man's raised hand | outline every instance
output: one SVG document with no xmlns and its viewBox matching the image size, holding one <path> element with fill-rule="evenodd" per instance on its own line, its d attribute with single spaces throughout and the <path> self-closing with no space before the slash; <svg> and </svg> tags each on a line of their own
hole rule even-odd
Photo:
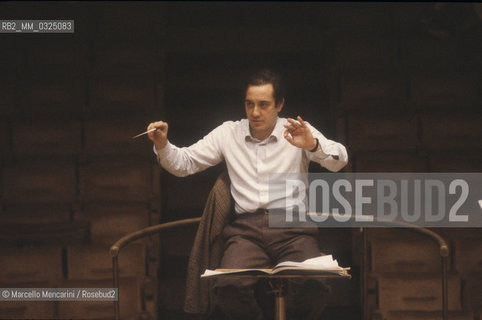
<svg viewBox="0 0 482 320">
<path fill-rule="evenodd" d="M 307 150 L 313 150 L 317 144 L 316 139 L 312 135 L 310 130 L 306 124 L 300 116 L 297 116 L 297 120 L 300 122 L 295 121 L 294 119 L 288 118 L 288 123 L 284 125 L 286 129 L 284 133 L 284 138 L 291 144 L 297 147 Z"/>
<path fill-rule="evenodd" d="M 168 122 L 158 121 L 156 122 L 150 123 L 147 128 L 147 131 L 156 128 L 158 129 L 154 131 L 149 133 L 148 134 L 149 139 L 155 144 L 156 149 L 163 149 L 167 144 Z"/>
</svg>

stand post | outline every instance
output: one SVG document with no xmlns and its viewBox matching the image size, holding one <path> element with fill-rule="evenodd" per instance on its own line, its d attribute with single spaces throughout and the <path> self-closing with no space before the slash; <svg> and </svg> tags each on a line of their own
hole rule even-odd
<svg viewBox="0 0 482 320">
<path fill-rule="evenodd" d="M 272 291 L 275 296 L 275 319 L 278 320 L 286 320 L 286 311 L 285 296 L 284 287 L 283 289 L 284 284 L 282 279 L 274 279 L 269 281 L 271 287 L 272 287 L 273 291 Z"/>
</svg>

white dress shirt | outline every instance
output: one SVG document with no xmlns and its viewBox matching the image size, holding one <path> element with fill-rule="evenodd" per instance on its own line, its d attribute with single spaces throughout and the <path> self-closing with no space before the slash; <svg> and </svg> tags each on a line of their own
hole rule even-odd
<svg viewBox="0 0 482 320">
<path fill-rule="evenodd" d="M 231 182 L 231 193 L 235 202 L 235 211 L 238 213 L 253 212 L 260 208 L 266 208 L 270 207 L 269 190 L 269 175 L 273 173 L 304 173 L 308 171 L 309 162 L 314 161 L 331 171 L 338 171 L 346 165 L 348 158 L 345 146 L 326 138 L 321 133 L 306 122 L 313 136 L 319 140 L 320 149 L 314 153 L 291 145 L 284 137 L 284 124 L 289 122 L 284 118 L 278 118 L 275 128 L 269 137 L 262 141 L 251 136 L 249 128 L 249 122 L 246 118 L 239 121 L 228 121 L 217 127 L 202 139 L 188 147 L 179 148 L 169 142 L 165 147 L 159 150 L 154 150 L 162 167 L 172 174 L 178 176 L 184 176 L 200 172 L 225 160 Z M 332 156 L 337 156 L 337 160 Z"/>
</svg>

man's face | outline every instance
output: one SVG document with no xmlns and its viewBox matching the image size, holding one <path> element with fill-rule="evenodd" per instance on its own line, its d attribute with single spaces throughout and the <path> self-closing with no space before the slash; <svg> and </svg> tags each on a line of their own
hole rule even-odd
<svg viewBox="0 0 482 320">
<path fill-rule="evenodd" d="M 269 136 L 276 125 L 278 114 L 282 109 L 284 101 L 282 101 L 277 105 L 276 105 L 273 93 L 273 88 L 272 84 L 264 84 L 266 85 L 254 86 L 249 86 L 246 92 L 245 103 L 245 109 L 247 118 L 250 124 L 250 129 L 252 136 L 258 139 L 263 140 Z"/>
</svg>

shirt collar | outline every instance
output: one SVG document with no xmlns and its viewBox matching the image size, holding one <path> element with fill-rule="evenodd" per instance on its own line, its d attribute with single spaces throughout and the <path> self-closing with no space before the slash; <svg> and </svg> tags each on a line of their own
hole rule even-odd
<svg viewBox="0 0 482 320">
<path fill-rule="evenodd" d="M 276 124 L 272 132 L 268 138 L 265 140 L 272 141 L 277 141 L 281 138 L 283 134 L 284 128 L 283 123 L 284 125 L 285 119 L 283 118 L 279 118 L 278 116 Z M 244 136 L 246 141 L 252 141 L 256 142 L 260 140 L 253 137 L 250 132 L 249 127 L 249 120 L 245 118 L 245 125 L 242 127 Z"/>
</svg>

